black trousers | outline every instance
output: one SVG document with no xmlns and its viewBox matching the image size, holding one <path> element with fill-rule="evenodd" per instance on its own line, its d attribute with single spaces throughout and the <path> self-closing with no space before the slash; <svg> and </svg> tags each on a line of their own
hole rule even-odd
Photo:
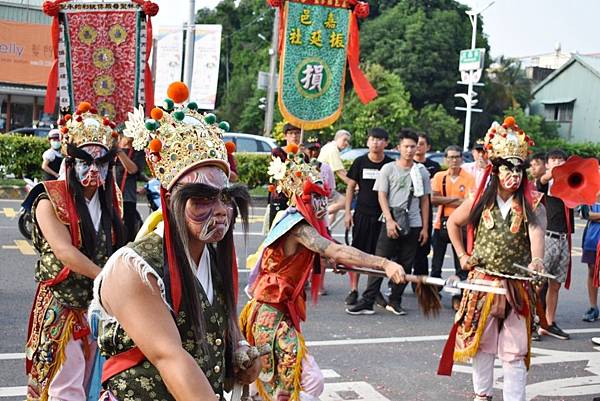
<svg viewBox="0 0 600 401">
<path fill-rule="evenodd" d="M 403 266 L 407 274 L 412 273 L 415 256 L 417 248 L 419 235 L 421 228 L 411 228 L 407 236 L 402 237 L 395 239 L 389 238 L 387 235 L 386 225 L 382 225 L 376 249 L 376 255 L 385 257 L 398 263 Z M 363 299 L 372 305 L 380 289 L 383 278 L 379 277 L 369 276 L 366 289 L 363 293 Z M 391 281 L 390 282 L 392 292 L 389 298 L 389 302 L 400 306 L 403 293 L 407 284 L 396 284 Z"/>
<path fill-rule="evenodd" d="M 379 216 L 369 216 L 356 211 L 353 216 L 352 239 L 352 246 L 362 251 L 370 254 L 374 254 L 377 246 L 379 234 L 383 223 L 379 221 Z"/>
<path fill-rule="evenodd" d="M 137 221 L 137 217 L 136 202 L 123 202 L 123 223 L 125 230 L 125 237 L 128 242 L 133 242 L 137 234 L 137 230 L 138 226 Z"/>
<path fill-rule="evenodd" d="M 457 254 L 454 248 L 451 244 L 449 237 L 447 235 L 443 234 L 441 230 L 435 228 L 433 235 L 433 253 L 431 271 L 431 276 L 441 278 L 442 276 L 442 269 L 448 243 L 451 246 L 453 254 L 455 273 L 461 280 L 466 280 L 469 272 L 462 270 Z M 466 238 L 466 233 L 463 231 L 463 239 Z"/>
</svg>

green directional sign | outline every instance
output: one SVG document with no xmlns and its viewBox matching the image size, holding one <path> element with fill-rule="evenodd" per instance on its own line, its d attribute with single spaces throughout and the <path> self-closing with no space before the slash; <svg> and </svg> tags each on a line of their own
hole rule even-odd
<svg viewBox="0 0 600 401">
<path fill-rule="evenodd" d="M 485 49 L 469 49 L 465 50 L 461 50 L 460 54 L 459 63 L 459 71 L 466 71 L 482 69 L 484 64 L 484 59 Z"/>
</svg>

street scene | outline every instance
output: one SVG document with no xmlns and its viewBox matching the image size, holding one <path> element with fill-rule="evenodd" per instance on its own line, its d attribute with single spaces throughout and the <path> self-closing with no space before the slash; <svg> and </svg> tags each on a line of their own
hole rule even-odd
<svg viewBox="0 0 600 401">
<path fill-rule="evenodd" d="M 448 295 L 442 298 L 444 307 L 437 319 L 424 319 L 419 311 L 412 293 L 408 293 L 406 303 L 407 315 L 398 317 L 378 307 L 374 316 L 350 316 L 344 313 L 344 300 L 348 286 L 348 277 L 328 273 L 326 279 L 327 296 L 322 296 L 316 306 L 308 305 L 309 319 L 303 327 L 307 342 L 325 376 L 325 390 L 320 399 L 328 401 L 464 400 L 471 393 L 470 368 L 468 364 L 455 365 L 452 378 L 436 376 L 437 365 L 453 316 Z M 600 397 L 600 347 L 593 344 L 589 339 L 600 335 L 600 323 L 582 323 L 580 316 L 587 306 L 583 295 L 585 291 L 585 266 L 580 263 L 580 246 L 583 223 L 578 220 L 574 237 L 573 282 L 571 290 L 562 292 L 558 319 L 572 338 L 568 341 L 561 341 L 547 336 L 533 345 L 533 355 L 527 390 L 527 400 L 544 401 L 590 401 Z M 0 267 L 3 279 L 0 288 L 2 299 L 0 314 L 2 319 L 0 354 L 0 396 L 3 401 L 21 401 L 25 393 L 24 360 L 23 346 L 27 330 L 27 319 L 36 286 L 32 278 L 37 257 L 29 242 L 19 234 L 16 222 L 20 201 L 1 200 L 0 226 L 1 238 Z M 264 236 L 260 233 L 265 207 L 253 207 L 249 236 L 244 238 L 238 227 L 236 231 L 236 246 L 241 267 L 246 255 L 253 253 Z M 445 260 L 444 277 L 450 275 L 453 270 L 449 251 Z M 501 390 L 503 381 L 500 368 L 494 375 L 494 387 Z M 240 268 L 240 284 L 247 282 L 248 270 Z M 340 227 L 333 236 L 343 242 L 343 231 Z M 139 209 L 146 215 L 148 208 L 140 205 Z"/>
<path fill-rule="evenodd" d="M 600 51 L 598 47 L 600 2 L 568 0 L 0 0 L 0 339 L 0 401 L 600 401 Z"/>
</svg>

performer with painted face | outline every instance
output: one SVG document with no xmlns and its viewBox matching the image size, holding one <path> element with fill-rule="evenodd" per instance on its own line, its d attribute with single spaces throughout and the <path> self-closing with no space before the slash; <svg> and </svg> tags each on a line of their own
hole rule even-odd
<svg viewBox="0 0 600 401">
<path fill-rule="evenodd" d="M 448 233 L 460 260 L 462 268 L 470 271 L 468 279 L 472 282 L 482 282 L 504 288 L 506 295 L 465 290 L 455 321 L 442 356 L 438 374 L 450 375 L 453 361 L 464 362 L 472 358 L 475 401 L 491 400 L 493 393 L 493 376 L 495 355 L 501 360 L 504 372 L 503 397 L 504 401 L 524 401 L 531 342 L 531 321 L 535 307 L 535 294 L 532 288 L 532 279 L 536 276 L 535 272 L 543 272 L 544 238 L 546 220 L 544 207 L 540 202 L 542 195 L 532 189 L 525 173 L 528 148 L 534 144 L 518 126 L 513 117 L 507 117 L 502 125 L 495 123 L 486 134 L 484 145 L 491 161 L 474 199 L 466 201 L 453 212 L 448 221 Z M 467 250 L 463 246 L 461 226 L 468 225 Z M 515 265 L 526 266 L 532 273 L 526 272 Z"/>
<path fill-rule="evenodd" d="M 272 353 L 262 357 L 262 370 L 256 383 L 257 391 L 264 401 L 307 400 L 317 400 L 323 389 L 323 377 L 313 358 L 308 354 L 301 331 L 300 323 L 306 319 L 306 297 L 304 289 L 307 281 L 312 278 L 311 289 L 314 301 L 318 296 L 320 273 L 320 255 L 340 263 L 356 266 L 365 266 L 384 270 L 388 277 L 398 283 L 404 281 L 404 271 L 402 266 L 384 258 L 367 254 L 355 248 L 338 244 L 332 241 L 326 229 L 327 200 L 330 190 L 322 185 L 319 171 L 312 163 L 306 163 L 297 145 L 288 145 L 286 162 L 274 157 L 268 171 L 271 177 L 270 191 L 283 193 L 291 202 L 284 217 L 275 222 L 263 244 L 264 249 L 250 277 L 248 290 L 252 298 L 240 315 L 242 329 L 248 341 L 254 345 L 272 344 Z"/>
<path fill-rule="evenodd" d="M 26 357 L 26 365 L 28 376 L 27 400 L 45 400 L 78 401 L 85 400 L 90 371 L 96 348 L 86 321 L 86 312 L 92 297 L 93 279 L 98 275 L 109 256 L 124 243 L 120 194 L 110 173 L 116 150 L 114 123 L 105 117 L 100 117 L 88 102 L 82 102 L 73 115 L 66 115 L 58 122 L 62 134 L 63 152 L 66 156 L 66 180 L 44 181 L 42 192 L 34 202 L 33 244 L 40 255 L 35 274 L 38 286 L 30 318 Z"/>
<path fill-rule="evenodd" d="M 224 390 L 235 381 L 246 385 L 256 379 L 259 368 L 258 354 L 244 342 L 238 326 L 236 309 L 237 275 L 234 252 L 233 224 L 239 213 L 247 230 L 249 194 L 245 186 L 229 185 L 229 167 L 226 148 L 221 136 L 228 127 L 226 122 L 217 123 L 214 114 L 199 114 L 195 103 L 190 102 L 185 106 L 173 106 L 187 100 L 188 90 L 182 82 L 170 86 L 163 108 L 152 108 L 151 119 L 145 120 L 141 108 L 130 114 L 124 134 L 133 137 L 133 147 L 137 150 L 145 149 L 147 161 L 152 173 L 161 183 L 162 219 L 161 223 L 146 225 L 149 232 L 116 252 L 95 282 L 93 307 L 101 311 L 99 347 L 107 359 L 103 369 L 103 400 L 213 400 L 222 398 Z"/>
</svg>

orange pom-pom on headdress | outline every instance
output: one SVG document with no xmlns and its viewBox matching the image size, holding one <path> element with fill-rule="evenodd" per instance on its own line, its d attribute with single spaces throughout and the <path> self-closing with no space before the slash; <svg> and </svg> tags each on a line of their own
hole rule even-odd
<svg viewBox="0 0 600 401">
<path fill-rule="evenodd" d="M 80 103 L 77 108 L 78 113 L 83 113 L 88 112 L 91 108 L 91 104 L 88 102 L 84 101 Z"/>
<path fill-rule="evenodd" d="M 513 127 L 516 125 L 516 121 L 514 117 L 513 116 L 510 116 L 506 117 L 503 123 L 503 127 L 506 128 Z"/>
<path fill-rule="evenodd" d="M 155 107 L 151 110 L 150 115 L 153 119 L 157 121 L 162 119 L 163 115 L 163 110 L 157 107 Z"/>
<path fill-rule="evenodd" d="M 167 96 L 171 99 L 176 103 L 182 103 L 189 98 L 189 90 L 186 84 L 180 81 L 177 81 L 170 84 L 167 90 Z"/>
<path fill-rule="evenodd" d="M 155 138 L 156 139 L 152 139 L 149 144 L 148 147 L 151 153 L 159 153 L 162 149 L 162 143 L 159 139 Z"/>
<path fill-rule="evenodd" d="M 297 144 L 291 143 L 286 146 L 285 151 L 288 153 L 292 153 L 294 154 L 298 152 L 299 148 Z"/>
<path fill-rule="evenodd" d="M 225 141 L 225 146 L 228 154 L 231 154 L 235 152 L 236 151 L 236 147 L 234 143 L 230 141 L 226 142 Z"/>
</svg>

